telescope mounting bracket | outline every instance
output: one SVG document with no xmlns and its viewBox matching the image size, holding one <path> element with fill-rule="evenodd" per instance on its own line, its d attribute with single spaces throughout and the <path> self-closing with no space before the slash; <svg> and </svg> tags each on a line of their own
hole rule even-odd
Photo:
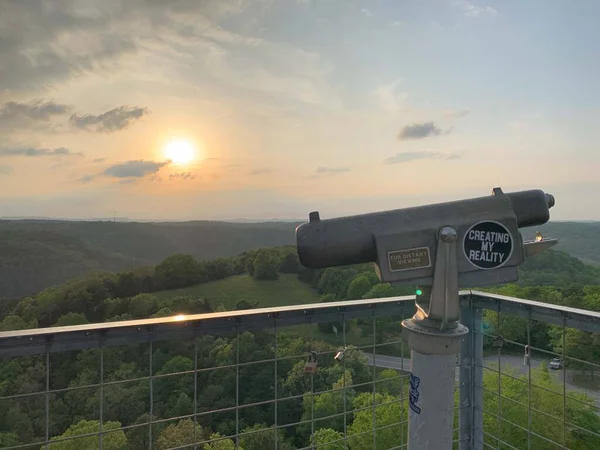
<svg viewBox="0 0 600 450">
<path fill-rule="evenodd" d="M 424 354 L 449 354 L 457 352 L 462 338 L 468 332 L 467 328 L 459 323 L 460 313 L 460 306 L 458 286 L 457 247 L 457 240 L 458 234 L 455 228 L 448 226 L 444 226 L 438 232 L 437 240 L 438 242 L 433 275 L 433 285 L 422 287 L 422 295 L 417 296 L 416 303 L 417 311 L 413 318 L 402 321 L 402 327 L 408 331 L 408 340 L 410 348 Z"/>
</svg>

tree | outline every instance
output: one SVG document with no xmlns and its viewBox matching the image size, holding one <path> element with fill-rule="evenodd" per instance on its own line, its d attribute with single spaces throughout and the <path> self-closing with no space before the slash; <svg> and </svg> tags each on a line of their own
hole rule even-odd
<svg viewBox="0 0 600 450">
<path fill-rule="evenodd" d="M 333 391 L 314 396 L 314 406 L 312 395 L 306 395 L 303 399 L 303 408 L 302 421 L 306 421 L 320 419 L 318 422 L 320 426 L 343 432 L 344 428 L 344 417 L 342 413 L 344 410 L 344 400 L 347 406 L 351 405 L 355 392 L 353 389 L 347 387 L 353 385 L 353 378 L 350 370 L 346 370 L 344 374 L 332 385 Z M 305 436 L 310 436 L 310 424 L 306 423 L 299 426 L 299 432 Z M 347 389 L 343 389 L 345 385 Z"/>
<path fill-rule="evenodd" d="M 0 323 L 0 331 L 10 331 L 26 329 L 30 327 L 21 317 L 14 315 L 7 315 Z"/>
<path fill-rule="evenodd" d="M 279 259 L 277 255 L 274 251 L 268 249 L 264 249 L 259 251 L 254 262 L 254 278 L 260 280 L 274 280 L 278 279 L 279 267 Z"/>
<path fill-rule="evenodd" d="M 314 446 L 316 450 L 348 450 L 347 443 L 343 440 L 344 436 L 342 433 L 329 428 L 322 428 L 314 432 L 311 438 L 311 446 Z"/>
<path fill-rule="evenodd" d="M 195 425 L 192 419 L 185 419 L 177 422 L 177 424 L 172 424 L 163 429 L 156 442 L 156 450 L 162 450 L 186 446 L 202 440 L 203 438 L 203 431 L 202 426 L 196 423 Z"/>
<path fill-rule="evenodd" d="M 54 326 L 58 327 L 61 326 L 69 326 L 87 324 L 89 323 L 84 314 L 71 312 L 63 315 L 58 319 Z"/>
<path fill-rule="evenodd" d="M 190 255 L 176 254 L 168 257 L 155 267 L 155 275 L 159 286 L 163 289 L 173 289 L 190 286 L 204 281 L 200 264 Z"/>
<path fill-rule="evenodd" d="M 390 426 L 408 420 L 407 408 L 400 404 L 393 395 L 376 393 L 374 403 L 372 393 L 361 393 L 356 396 L 352 404 L 353 409 L 358 410 L 354 414 L 354 420 L 348 429 L 348 442 L 351 449 L 365 449 L 384 450 L 397 447 L 400 443 L 404 425 L 398 426 Z M 377 433 L 375 447 L 374 444 L 373 433 Z M 372 406 L 377 405 L 375 409 L 375 422 Z M 378 431 L 372 431 L 377 427 Z"/>
<path fill-rule="evenodd" d="M 357 273 L 355 269 L 339 268 L 336 267 L 332 268 L 327 268 L 320 278 L 316 289 L 322 294 L 333 294 L 336 298 L 341 300 L 345 298 L 348 285 Z"/>
<path fill-rule="evenodd" d="M 169 317 L 175 315 L 171 309 L 167 307 L 163 307 L 165 308 L 162 308 L 158 311 L 150 316 L 150 318 L 154 318 Z"/>
<path fill-rule="evenodd" d="M 377 389 L 394 396 L 400 396 L 402 389 L 402 382 L 400 379 L 401 375 L 397 370 L 391 369 L 383 369 L 379 374 L 377 378 L 380 381 Z"/>
<path fill-rule="evenodd" d="M 264 424 L 255 424 L 255 425 L 244 428 L 240 437 L 240 446 L 246 450 L 275 450 L 275 427 L 268 427 Z M 285 442 L 285 434 L 283 430 L 277 430 L 277 450 L 292 450 L 291 446 Z"/>
<path fill-rule="evenodd" d="M 247 273 L 251 276 L 255 275 L 254 274 L 254 260 L 252 259 L 247 259 L 245 265 L 245 269 Z"/>
<path fill-rule="evenodd" d="M 176 406 L 181 394 L 185 394 L 189 398 L 193 398 L 193 375 L 189 373 L 158 378 L 154 381 L 154 391 L 157 398 L 161 400 L 157 406 L 157 411 L 167 412 L 172 408 Z M 184 356 L 175 356 L 168 360 L 157 373 L 157 375 L 163 375 L 184 372 L 191 372 L 194 368 L 194 361 Z"/>
<path fill-rule="evenodd" d="M 527 375 L 518 376 L 503 366 L 502 371 L 508 375 L 501 377 L 499 386 L 497 373 L 485 371 L 483 382 L 483 399 L 486 411 L 501 411 L 501 417 L 507 420 L 499 429 L 498 420 L 495 416 L 484 414 L 484 431 L 489 434 L 484 438 L 487 445 L 497 445 L 497 441 L 492 436 L 497 437 L 513 448 L 527 448 L 528 435 L 527 430 L 510 424 L 527 424 L 531 418 L 531 431 L 542 437 L 535 439 L 532 448 L 543 450 L 557 448 L 546 440 L 563 443 L 563 420 L 570 424 L 567 428 L 566 448 L 579 450 L 600 448 L 600 438 L 596 437 L 600 432 L 600 418 L 596 414 L 593 400 L 583 394 L 576 392 L 569 392 L 566 401 L 566 418 L 563 411 L 563 400 L 557 401 L 562 394 L 563 384 L 556 383 L 549 374 L 547 365 L 531 370 L 531 382 L 535 389 L 529 390 Z M 528 408 L 522 405 L 524 399 L 531 398 L 531 410 L 536 412 L 529 416 Z M 498 409 L 498 397 L 496 393 L 500 387 L 502 393 L 501 410 Z M 458 402 L 458 391 L 455 395 L 455 402 Z"/>
<path fill-rule="evenodd" d="M 365 299 L 376 298 L 380 298 L 391 297 L 397 295 L 395 289 L 388 283 L 379 283 L 381 284 L 376 284 L 372 286 L 368 292 L 361 297 Z"/>
<path fill-rule="evenodd" d="M 140 426 L 133 427 L 126 431 L 127 445 L 128 443 L 127 450 L 146 450 L 150 448 L 149 431 L 149 425 L 141 425 L 150 423 L 150 416 L 148 413 L 144 413 L 134 421 L 134 425 L 138 425 Z M 153 436 L 158 436 L 159 438 L 166 427 L 164 423 L 154 423 L 152 426 L 152 432 Z M 157 416 L 154 416 L 154 420 L 156 420 Z M 152 448 L 156 448 L 155 444 Z"/>
<path fill-rule="evenodd" d="M 18 446 L 21 442 L 17 434 L 13 433 L 4 432 L 0 432 L 0 448 L 10 447 L 14 446 Z"/>
<path fill-rule="evenodd" d="M 148 318 L 154 313 L 158 310 L 158 299 L 153 295 L 145 293 L 137 295 L 131 299 L 129 309 L 129 313 L 136 319 Z"/>
<path fill-rule="evenodd" d="M 98 434 L 100 430 L 100 426 L 99 421 L 91 421 L 83 420 L 71 426 L 62 434 L 54 437 L 50 439 L 51 442 L 59 439 L 72 438 L 74 439 L 62 441 L 55 443 L 50 443 L 49 448 L 52 450 L 94 450 L 99 448 L 99 439 Z M 121 423 L 111 421 L 103 422 L 103 449 L 110 450 L 125 450 L 127 441 L 123 430 L 115 431 L 110 431 L 121 428 Z M 89 433 L 97 433 L 94 435 L 83 437 L 76 437 L 76 436 Z"/>
<path fill-rule="evenodd" d="M 299 260 L 297 252 L 294 250 L 288 250 L 284 255 L 281 261 L 279 270 L 283 273 L 298 273 L 299 265 Z"/>
<path fill-rule="evenodd" d="M 210 436 L 211 442 L 204 445 L 204 450 L 236 450 L 236 445 L 235 445 L 234 441 L 228 438 L 224 438 L 220 433 L 214 433 Z M 241 446 L 237 450 L 245 450 Z"/>
<path fill-rule="evenodd" d="M 132 271 L 124 272 L 118 274 L 113 293 L 117 297 L 124 297 L 122 298 L 130 297 L 136 295 L 140 292 L 140 284 L 137 276 L 136 278 L 136 273 Z"/>
<path fill-rule="evenodd" d="M 347 292 L 346 298 L 349 300 L 353 300 L 362 299 L 365 294 L 370 291 L 373 285 L 371 281 L 368 276 L 361 274 L 354 278 L 350 283 Z"/>
</svg>

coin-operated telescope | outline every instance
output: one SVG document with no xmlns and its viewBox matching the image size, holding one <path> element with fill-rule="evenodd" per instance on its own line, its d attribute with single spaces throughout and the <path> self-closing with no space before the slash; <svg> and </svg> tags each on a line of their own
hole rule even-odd
<svg viewBox="0 0 600 450">
<path fill-rule="evenodd" d="M 554 197 L 537 189 L 504 194 L 500 188 L 495 188 L 490 196 L 354 216 L 321 220 L 318 212 L 309 213 L 309 221 L 296 228 L 297 250 L 302 266 L 313 269 L 372 262 L 382 283 L 419 285 L 421 292 L 416 301 L 417 311 L 413 318 L 403 321 L 404 337 L 411 349 L 412 367 L 410 386 L 409 449 L 452 449 L 452 422 L 455 361 L 461 342 L 468 329 L 460 323 L 459 288 L 518 281 L 518 267 L 528 257 L 557 243 L 554 239 L 545 240 L 539 235 L 533 242 L 524 242 L 518 228 L 545 224 L 549 219 L 549 209 L 555 205 Z"/>
</svg>

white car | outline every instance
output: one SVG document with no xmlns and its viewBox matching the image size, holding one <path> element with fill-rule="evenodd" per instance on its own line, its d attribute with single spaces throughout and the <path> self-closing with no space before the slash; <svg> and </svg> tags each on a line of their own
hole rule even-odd
<svg viewBox="0 0 600 450">
<path fill-rule="evenodd" d="M 558 370 L 562 368 L 562 362 L 560 358 L 555 358 L 551 360 L 548 365 L 549 368 L 554 370 Z"/>
</svg>

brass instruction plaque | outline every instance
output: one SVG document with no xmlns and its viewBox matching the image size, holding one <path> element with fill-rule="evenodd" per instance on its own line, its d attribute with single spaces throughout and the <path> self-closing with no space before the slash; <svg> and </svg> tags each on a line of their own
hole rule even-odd
<svg viewBox="0 0 600 450">
<path fill-rule="evenodd" d="M 418 247 L 420 248 L 415 248 L 393 251 L 388 253 L 388 258 L 390 270 L 392 272 L 422 268 L 426 268 L 431 266 L 430 252 L 428 247 Z"/>
</svg>

